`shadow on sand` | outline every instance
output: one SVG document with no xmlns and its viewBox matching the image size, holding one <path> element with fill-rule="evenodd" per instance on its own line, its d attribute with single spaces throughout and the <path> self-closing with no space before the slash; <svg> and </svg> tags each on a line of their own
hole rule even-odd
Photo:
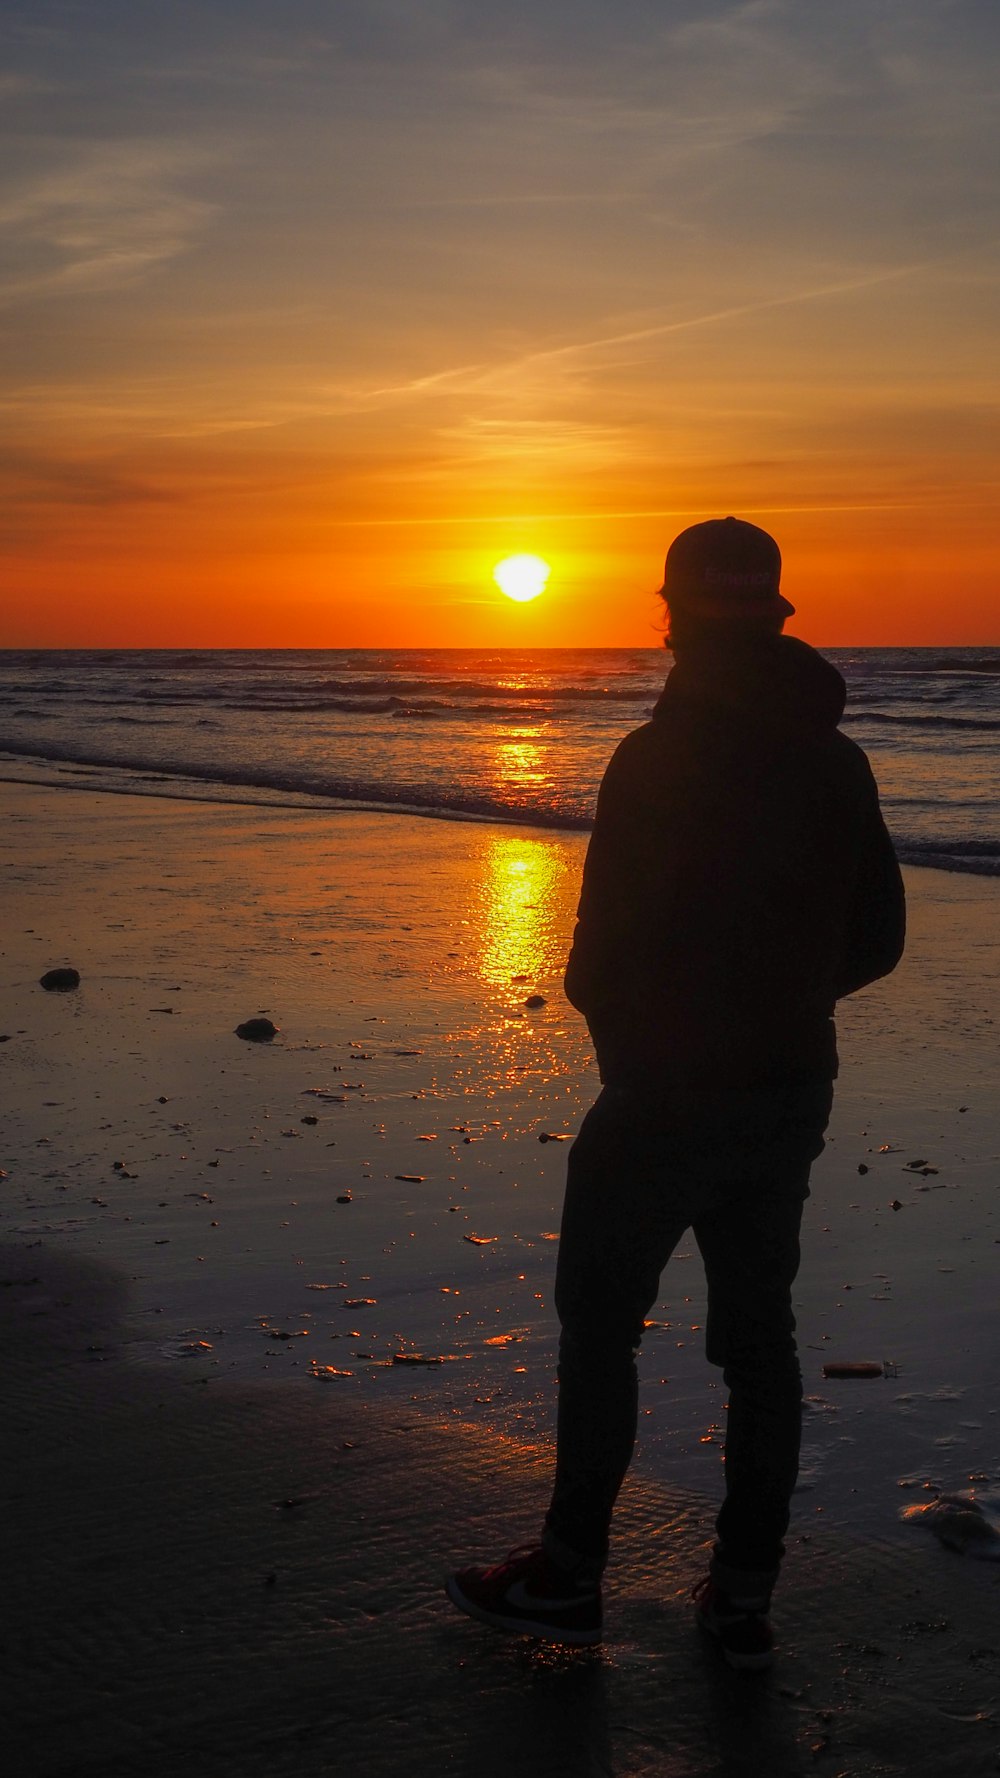
<svg viewBox="0 0 1000 1778">
<path fill-rule="evenodd" d="M 898 1580 L 890 1606 L 904 1654 L 934 1641 L 933 1661 L 904 1668 L 890 1639 L 866 1640 L 886 1601 L 872 1596 L 873 1567 L 890 1574 L 890 1552 L 862 1552 L 830 1572 L 820 1616 L 815 1589 L 822 1553 L 810 1553 L 790 1592 L 787 1653 L 772 1676 L 735 1676 L 697 1636 L 686 1597 L 709 1528 L 707 1507 L 647 1486 L 630 1486 L 616 1549 L 607 1646 L 577 1656 L 483 1630 L 449 1610 L 439 1580 L 458 1555 L 500 1552 L 536 1523 L 545 1496 L 546 1464 L 471 1429 L 367 1404 L 353 1380 L 349 1398 L 310 1378 L 234 1391 L 198 1356 L 143 1364 L 128 1354 L 126 1278 L 97 1263 L 39 1249 L 0 1248 L 0 1325 L 4 1344 L 6 1675 L 11 1701 L 4 1738 L 15 1771 L 41 1778 L 242 1778 L 364 1773 L 373 1778 L 448 1773 L 460 1778 L 780 1777 L 820 1769 L 861 1773 L 974 1773 L 988 1750 L 973 1712 L 988 1675 L 940 1628 L 932 1638 L 904 1634 L 921 1616 Z M 928 1689 L 930 1673 L 939 1693 L 968 1706 L 963 1723 Z"/>
</svg>

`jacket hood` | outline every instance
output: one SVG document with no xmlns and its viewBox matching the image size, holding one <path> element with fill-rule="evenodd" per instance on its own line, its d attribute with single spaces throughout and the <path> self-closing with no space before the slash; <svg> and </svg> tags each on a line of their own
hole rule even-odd
<svg viewBox="0 0 1000 1778">
<path fill-rule="evenodd" d="M 810 732 L 817 735 L 837 728 L 846 702 L 846 683 L 838 671 L 814 649 L 795 637 L 769 635 L 721 645 L 712 641 L 686 646 L 677 657 L 652 716 L 656 719 L 683 707 L 700 709 L 719 718 L 726 712 L 767 727 Z"/>
</svg>

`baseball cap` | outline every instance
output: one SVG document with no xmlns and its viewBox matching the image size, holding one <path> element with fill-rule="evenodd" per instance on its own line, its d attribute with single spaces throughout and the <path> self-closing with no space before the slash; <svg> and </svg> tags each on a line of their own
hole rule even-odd
<svg viewBox="0 0 1000 1778">
<path fill-rule="evenodd" d="M 680 533 L 671 545 L 666 556 L 662 594 L 673 605 L 698 613 L 720 618 L 791 616 L 796 608 L 779 593 L 781 557 L 777 543 L 766 531 L 734 516 L 694 524 Z"/>
</svg>

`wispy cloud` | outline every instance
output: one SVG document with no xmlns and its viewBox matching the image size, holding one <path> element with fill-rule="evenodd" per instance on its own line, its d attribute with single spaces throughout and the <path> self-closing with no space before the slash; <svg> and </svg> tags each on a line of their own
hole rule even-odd
<svg viewBox="0 0 1000 1778">
<path fill-rule="evenodd" d="M 343 398 L 362 404 L 390 403 L 446 394 L 486 394 L 515 386 L 530 373 L 563 367 L 567 369 L 602 352 L 617 352 L 620 347 L 640 345 L 673 335 L 713 326 L 776 309 L 788 308 L 855 293 L 917 275 L 927 267 L 916 263 L 875 271 L 857 276 L 715 309 L 650 322 L 642 326 L 603 331 L 588 338 L 553 343 L 512 356 L 456 366 L 389 385 L 367 387 L 360 385 L 343 391 Z"/>
<path fill-rule="evenodd" d="M 463 195 L 438 195 L 416 200 L 414 208 L 432 210 L 497 210 L 536 207 L 542 208 L 568 206 L 617 205 L 633 201 L 636 196 L 636 191 L 623 189 L 542 192 L 538 191 L 522 191 L 511 193 L 486 193 Z"/>
<path fill-rule="evenodd" d="M 0 194 L 0 233 L 6 264 L 0 279 L 0 300 L 10 303 L 29 297 L 105 290 L 141 279 L 161 264 L 187 251 L 213 213 L 214 205 L 183 190 L 184 178 L 204 168 L 207 156 L 177 144 L 139 140 L 78 144 L 61 164 L 8 181 Z"/>
<path fill-rule="evenodd" d="M 763 298 L 619 332 L 599 335 L 590 339 L 549 347 L 526 355 L 510 368 L 587 355 L 606 349 L 643 342 L 780 308 L 792 307 L 863 290 L 911 276 L 925 269 L 925 265 L 915 264 L 885 270 L 811 288 Z"/>
<path fill-rule="evenodd" d="M 0 73 L 0 104 L 32 95 L 56 90 L 54 84 L 50 81 L 26 72 L 4 71 Z"/>
<path fill-rule="evenodd" d="M 641 520 L 692 520 L 716 515 L 716 507 L 694 507 L 687 505 L 605 509 L 600 507 L 553 511 L 481 511 L 474 514 L 395 515 L 383 514 L 361 517 L 346 516 L 338 519 L 338 525 L 345 529 L 482 529 L 500 524 L 579 525 L 594 522 Z M 925 501 L 894 501 L 860 502 L 837 502 L 752 505 L 741 502 L 740 513 L 744 516 L 916 511 L 925 509 Z M 980 503 L 969 501 L 969 509 L 981 510 Z M 958 503 L 949 501 L 949 510 L 955 509 Z"/>
<path fill-rule="evenodd" d="M 446 444 L 452 440 L 461 447 L 462 461 L 501 462 L 512 460 L 528 471 L 536 463 L 547 465 L 557 462 L 561 470 L 606 466 L 621 454 L 623 440 L 619 431 L 600 422 L 550 419 L 510 419 L 473 416 L 460 425 L 440 428 L 436 436 Z"/>
<path fill-rule="evenodd" d="M 17 507 L 53 506 L 112 507 L 151 503 L 160 504 L 172 498 L 163 487 L 142 479 L 117 462 L 78 460 L 4 451 L 0 455 L 0 473 L 16 498 Z"/>
</svg>

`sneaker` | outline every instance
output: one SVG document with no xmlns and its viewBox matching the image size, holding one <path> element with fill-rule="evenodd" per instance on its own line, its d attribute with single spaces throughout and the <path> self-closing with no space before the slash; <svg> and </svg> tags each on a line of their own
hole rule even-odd
<svg viewBox="0 0 1000 1778">
<path fill-rule="evenodd" d="M 746 1599 L 723 1592 L 710 1577 L 706 1577 L 694 1590 L 693 1596 L 697 1599 L 697 1618 L 701 1627 L 718 1641 L 727 1662 L 733 1669 L 759 1671 L 770 1667 L 774 1658 L 774 1640 L 772 1627 L 767 1614 L 769 1603 L 767 1599 Z"/>
<path fill-rule="evenodd" d="M 491 1626 L 579 1648 L 599 1644 L 602 1633 L 602 1610 L 599 1584 L 577 1582 L 571 1574 L 555 1565 L 540 1546 L 526 1546 L 512 1551 L 505 1561 L 491 1568 L 467 1568 L 447 1578 L 446 1591 L 453 1604 L 468 1615 Z"/>
</svg>

